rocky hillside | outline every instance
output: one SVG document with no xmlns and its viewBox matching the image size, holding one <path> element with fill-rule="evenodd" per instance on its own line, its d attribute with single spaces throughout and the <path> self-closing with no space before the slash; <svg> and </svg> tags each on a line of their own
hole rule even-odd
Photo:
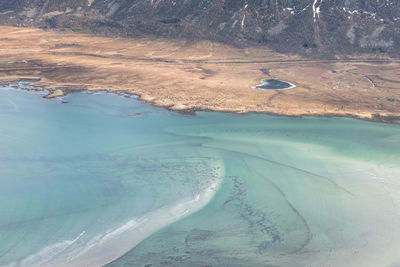
<svg viewBox="0 0 400 267">
<path fill-rule="evenodd" d="M 148 35 L 191 40 L 206 39 L 242 46 L 259 43 L 280 51 L 304 54 L 311 56 L 327 57 L 334 54 L 367 53 L 379 53 L 394 56 L 400 56 L 400 0 L 394 0 L 12 0 L 0 0 L 0 24 L 19 26 L 37 26 L 47 28 L 69 28 L 78 32 L 90 32 L 109 35 L 137 36 Z"/>
</svg>

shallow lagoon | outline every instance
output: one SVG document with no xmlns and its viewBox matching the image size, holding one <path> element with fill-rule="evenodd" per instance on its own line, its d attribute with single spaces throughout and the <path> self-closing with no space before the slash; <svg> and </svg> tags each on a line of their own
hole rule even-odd
<svg viewBox="0 0 400 267">
<path fill-rule="evenodd" d="M 0 265 L 45 266 L 67 266 L 100 265 L 118 258 L 109 266 L 156 266 L 168 264 L 175 266 L 280 266 L 344 266 L 383 266 L 399 263 L 400 235 L 398 224 L 400 217 L 400 129 L 398 125 L 381 124 L 342 118 L 291 118 L 256 114 L 240 115 L 222 113 L 198 112 L 196 116 L 185 116 L 145 105 L 135 100 L 107 94 L 74 94 L 67 97 L 68 104 L 42 99 L 38 95 L 14 90 L 0 90 L 0 260 Z"/>
</svg>

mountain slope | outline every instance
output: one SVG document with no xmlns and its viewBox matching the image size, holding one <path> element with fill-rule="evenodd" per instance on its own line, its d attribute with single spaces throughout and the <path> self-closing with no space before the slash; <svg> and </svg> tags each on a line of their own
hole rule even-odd
<svg viewBox="0 0 400 267">
<path fill-rule="evenodd" d="M 310 56 L 328 56 L 339 53 L 379 53 L 400 56 L 400 1 L 352 0 L 185 0 L 17 0 L 0 0 L 0 23 L 18 26 L 30 26 L 68 28 L 78 31 L 91 32 L 109 35 L 119 35 L 128 36 L 147 35 L 194 40 L 205 39 L 243 46 L 255 43 L 259 43 L 283 52 L 306 54 Z"/>
</svg>

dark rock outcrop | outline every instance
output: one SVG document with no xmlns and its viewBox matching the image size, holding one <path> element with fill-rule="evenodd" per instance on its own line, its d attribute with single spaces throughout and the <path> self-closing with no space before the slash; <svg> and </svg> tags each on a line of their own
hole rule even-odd
<svg viewBox="0 0 400 267">
<path fill-rule="evenodd" d="M 381 1 L 371 0 L 13 0 L 0 0 L 0 23 L 17 26 L 37 26 L 47 28 L 69 28 L 77 32 L 89 32 L 108 35 L 137 36 L 143 35 L 193 40 L 206 39 L 241 46 L 245 46 L 256 43 L 263 44 L 279 51 L 303 54 L 310 56 L 326 57 L 336 54 L 375 53 L 400 56 L 400 0 L 385 0 Z"/>
</svg>

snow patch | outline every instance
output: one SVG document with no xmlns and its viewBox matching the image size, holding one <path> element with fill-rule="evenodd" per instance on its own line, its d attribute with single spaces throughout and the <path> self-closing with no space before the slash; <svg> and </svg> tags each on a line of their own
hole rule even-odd
<svg viewBox="0 0 400 267">
<path fill-rule="evenodd" d="M 314 0 L 312 7 L 313 12 L 313 16 L 314 24 L 318 18 L 319 20 L 320 14 L 320 9 L 322 2 L 322 0 Z M 318 5 L 318 1 L 320 1 L 319 3 Z"/>
<path fill-rule="evenodd" d="M 292 15 L 296 14 L 295 13 L 293 8 L 285 8 L 285 10 L 289 11 L 291 14 Z"/>
<path fill-rule="evenodd" d="M 352 11 L 349 9 L 344 7 L 343 10 L 345 12 L 351 15 L 358 14 L 365 14 L 370 16 L 374 18 L 375 20 L 376 18 L 376 13 L 369 12 L 361 10 L 352 10 Z"/>
</svg>

